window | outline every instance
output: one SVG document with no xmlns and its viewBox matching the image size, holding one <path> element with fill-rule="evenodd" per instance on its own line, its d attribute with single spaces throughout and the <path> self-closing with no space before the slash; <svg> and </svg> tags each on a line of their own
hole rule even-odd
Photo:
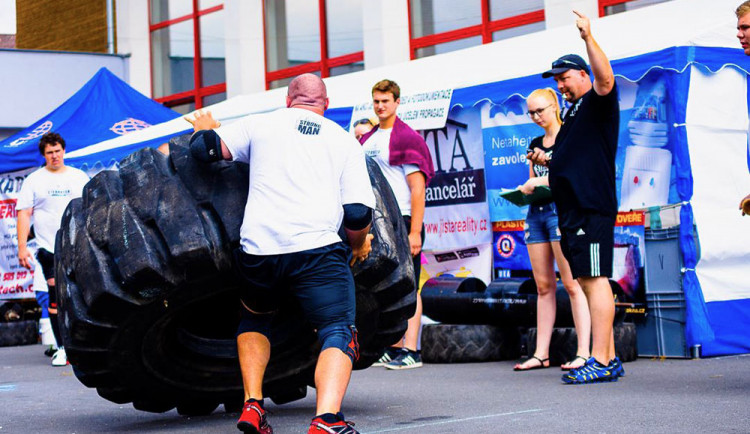
<svg viewBox="0 0 750 434">
<path fill-rule="evenodd" d="M 188 113 L 195 109 L 224 100 L 226 96 L 224 27 L 224 13 L 222 1 L 212 0 L 150 0 L 149 4 L 150 20 L 152 93 L 155 100 L 182 113 Z"/>
<path fill-rule="evenodd" d="M 523 3 L 509 0 L 409 0 L 410 48 L 412 59 L 443 53 L 544 29 L 544 0 L 530 0 Z"/>
<path fill-rule="evenodd" d="M 601 17 L 627 11 L 632 10 L 651 5 L 664 2 L 670 0 L 598 0 L 599 6 L 599 16 Z"/>
<path fill-rule="evenodd" d="M 265 49 L 266 53 L 266 88 L 285 87 L 293 77 L 302 73 L 313 73 L 322 77 L 327 77 L 357 71 L 363 69 L 363 51 L 362 20 L 363 0 L 264 0 Z"/>
</svg>

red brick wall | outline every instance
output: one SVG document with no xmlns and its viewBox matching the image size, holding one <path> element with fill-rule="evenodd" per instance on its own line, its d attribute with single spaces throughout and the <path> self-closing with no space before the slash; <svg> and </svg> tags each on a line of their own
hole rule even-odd
<svg viewBox="0 0 750 434">
<path fill-rule="evenodd" d="M 66 51 L 99 52 L 103 53 L 107 51 L 107 31 L 106 0 L 16 0 L 17 27 L 16 40 L 16 48 L 23 49 L 34 49 Z"/>
</svg>

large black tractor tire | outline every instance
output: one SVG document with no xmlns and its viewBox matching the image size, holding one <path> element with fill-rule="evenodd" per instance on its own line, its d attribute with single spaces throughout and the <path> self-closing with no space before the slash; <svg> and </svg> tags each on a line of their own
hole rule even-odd
<svg viewBox="0 0 750 434">
<path fill-rule="evenodd" d="M 135 408 L 158 413 L 176 408 L 181 415 L 209 414 L 221 403 L 227 411 L 235 411 L 242 405 L 243 395 L 235 338 L 240 315 L 239 290 L 240 282 L 232 270 L 232 250 L 238 246 L 248 187 L 248 165 L 226 162 L 203 164 L 192 159 L 187 145 L 188 135 L 171 140 L 169 157 L 149 148 L 141 150 L 121 160 L 119 171 L 102 171 L 86 185 L 82 198 L 72 201 L 65 212 L 57 239 L 56 272 L 62 339 L 76 376 L 84 385 L 95 388 L 102 397 L 117 403 L 132 402 Z M 414 314 L 416 298 L 413 285 L 406 285 L 415 277 L 411 261 L 403 261 L 409 251 L 405 228 L 394 197 L 376 163 L 367 162 L 377 202 L 372 229 L 374 247 L 369 259 L 353 268 L 357 290 L 357 325 L 362 356 L 354 368 L 367 368 L 379 352 L 405 332 L 407 319 Z M 275 318 L 272 353 L 264 381 L 264 394 L 278 404 L 303 398 L 312 382 L 319 346 L 313 328 L 304 320 L 297 302 L 290 299 Z"/>
<path fill-rule="evenodd" d="M 515 327 L 500 327 L 492 325 L 464 325 L 442 324 L 423 325 L 421 343 L 423 361 L 430 363 L 457 363 L 493 361 L 514 359 L 520 356 L 520 332 Z"/>
<path fill-rule="evenodd" d="M 34 320 L 20 320 L 22 321 L 0 322 L 0 347 L 27 345 L 38 343 L 38 323 Z"/>
<path fill-rule="evenodd" d="M 550 366 L 558 366 L 571 360 L 576 356 L 577 346 L 577 334 L 575 328 L 554 328 L 552 334 L 549 352 Z M 636 328 L 634 323 L 621 323 L 614 326 L 615 352 L 622 362 L 627 362 L 634 361 L 637 357 L 637 345 Z M 536 349 L 536 344 L 537 328 L 531 328 L 528 332 L 528 355 L 533 356 Z"/>
</svg>

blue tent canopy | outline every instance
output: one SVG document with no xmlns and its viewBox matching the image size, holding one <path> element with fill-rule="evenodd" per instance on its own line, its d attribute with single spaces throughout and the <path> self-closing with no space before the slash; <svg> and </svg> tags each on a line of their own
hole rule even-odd
<svg viewBox="0 0 750 434">
<path fill-rule="evenodd" d="M 717 71 L 727 66 L 735 67 L 746 72 L 750 71 L 750 59 L 737 49 L 689 46 L 668 48 L 658 51 L 612 61 L 613 70 L 616 76 L 622 77 L 632 82 L 638 81 L 653 69 L 671 70 L 677 72 L 683 72 L 692 64 L 696 64 L 713 72 Z M 470 107 L 484 101 L 491 101 L 495 103 L 502 103 L 514 94 L 526 96 L 536 89 L 543 87 L 555 87 L 555 83 L 550 79 L 543 79 L 540 74 L 544 71 L 534 75 L 458 89 L 454 90 L 451 102 L 451 107 L 459 106 Z"/>
<path fill-rule="evenodd" d="M 179 113 L 165 107 L 138 92 L 105 68 L 101 68 L 82 88 L 56 109 L 24 130 L 0 142 L 0 173 L 4 173 L 41 165 L 44 161 L 38 150 L 39 138 L 49 131 L 58 133 L 66 140 L 66 151 L 72 151 L 140 129 L 178 117 Z M 116 156 L 116 160 L 121 159 L 124 155 Z"/>
</svg>

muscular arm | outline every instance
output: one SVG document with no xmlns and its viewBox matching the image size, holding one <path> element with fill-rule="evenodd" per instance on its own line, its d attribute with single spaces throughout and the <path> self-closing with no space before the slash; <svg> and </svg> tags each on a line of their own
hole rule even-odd
<svg viewBox="0 0 750 434">
<path fill-rule="evenodd" d="M 407 175 L 406 180 L 410 190 L 411 198 L 411 226 L 409 229 L 409 240 L 412 256 L 418 255 L 421 251 L 421 235 L 424 216 L 425 204 L 425 177 L 421 170 Z"/>
<path fill-rule="evenodd" d="M 589 18 L 579 12 L 574 10 L 573 12 L 578 16 L 576 23 L 581 37 L 585 43 L 589 61 L 594 79 L 593 88 L 598 95 L 608 95 L 614 86 L 615 81 L 613 71 L 610 63 L 607 57 L 594 38 L 591 33 Z"/>
<path fill-rule="evenodd" d="M 27 247 L 27 243 L 30 230 L 30 224 L 33 208 L 25 208 L 17 211 L 17 226 L 18 248 L 18 252 L 19 264 L 27 269 L 31 269 L 31 264 L 33 260 L 30 252 Z"/>
</svg>

